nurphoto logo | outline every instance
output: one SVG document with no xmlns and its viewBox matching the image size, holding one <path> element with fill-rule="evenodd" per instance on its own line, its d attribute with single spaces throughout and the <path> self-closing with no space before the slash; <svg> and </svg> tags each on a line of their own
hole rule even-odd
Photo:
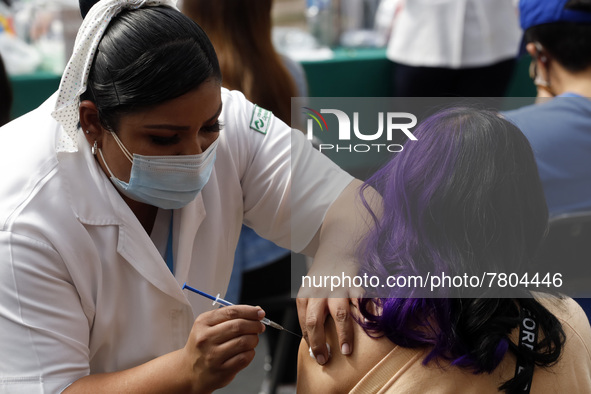
<svg viewBox="0 0 591 394">
<path fill-rule="evenodd" d="M 320 112 L 308 107 L 303 107 L 305 111 L 304 114 L 310 117 L 307 121 L 307 140 L 313 140 L 315 127 L 320 130 L 320 133 L 329 133 L 328 125 L 325 118 L 322 114 L 331 114 L 335 116 L 338 123 L 338 137 L 339 143 L 335 144 L 323 143 L 319 144 L 319 151 L 333 151 L 337 152 L 342 151 L 363 153 L 373 151 L 377 152 L 386 151 L 394 153 L 402 151 L 403 145 L 396 143 L 392 143 L 395 133 L 403 133 L 409 140 L 417 140 L 410 130 L 417 125 L 417 119 L 415 115 L 405 112 L 377 112 L 378 123 L 377 131 L 360 130 L 359 121 L 359 112 L 353 112 L 353 127 L 351 127 L 351 121 L 348 115 L 343 111 L 336 109 L 320 109 Z M 352 137 L 352 132 L 355 139 L 368 143 L 351 143 Z M 385 141 L 383 137 L 384 132 L 385 128 Z"/>
</svg>

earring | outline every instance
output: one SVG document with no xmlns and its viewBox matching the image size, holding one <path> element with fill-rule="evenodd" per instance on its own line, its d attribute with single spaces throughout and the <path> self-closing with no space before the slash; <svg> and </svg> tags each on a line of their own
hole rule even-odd
<svg viewBox="0 0 591 394">
<path fill-rule="evenodd" d="M 91 151 L 92 155 L 96 156 L 97 152 L 97 141 L 95 140 L 93 145 L 91 149 Z"/>
<path fill-rule="evenodd" d="M 85 131 L 86 134 L 90 134 L 90 131 L 88 130 Z"/>
</svg>

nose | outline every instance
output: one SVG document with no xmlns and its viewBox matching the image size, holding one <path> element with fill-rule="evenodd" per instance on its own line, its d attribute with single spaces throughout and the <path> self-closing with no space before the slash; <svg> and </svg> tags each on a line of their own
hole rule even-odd
<svg viewBox="0 0 591 394">
<path fill-rule="evenodd" d="M 200 154 L 206 151 L 213 142 L 218 138 L 218 134 L 212 135 L 206 135 L 202 135 L 205 133 L 198 133 L 197 136 L 192 137 L 190 142 L 186 143 L 184 146 L 183 152 L 180 154 L 187 155 L 191 155 Z"/>
</svg>

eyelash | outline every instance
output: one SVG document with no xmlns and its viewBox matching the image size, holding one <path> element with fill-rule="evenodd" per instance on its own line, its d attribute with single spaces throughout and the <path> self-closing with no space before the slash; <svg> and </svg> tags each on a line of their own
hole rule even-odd
<svg viewBox="0 0 591 394">
<path fill-rule="evenodd" d="M 171 137 L 151 136 L 151 138 L 152 142 L 158 145 L 166 146 L 169 145 L 173 145 L 179 142 L 180 140 L 179 135 L 174 135 L 176 136 Z"/>
<path fill-rule="evenodd" d="M 180 141 L 179 135 L 174 135 L 176 136 L 171 137 L 151 136 L 152 142 L 158 145 L 164 145 L 162 146 L 170 145 L 174 145 Z M 203 132 L 210 133 L 219 132 L 223 128 L 223 124 L 218 120 L 213 124 L 208 126 L 204 126 L 202 129 Z"/>
<path fill-rule="evenodd" d="M 201 129 L 204 131 L 209 133 L 210 132 L 219 132 L 223 127 L 223 125 L 218 119 L 215 123 L 209 126 L 205 126 Z"/>
</svg>

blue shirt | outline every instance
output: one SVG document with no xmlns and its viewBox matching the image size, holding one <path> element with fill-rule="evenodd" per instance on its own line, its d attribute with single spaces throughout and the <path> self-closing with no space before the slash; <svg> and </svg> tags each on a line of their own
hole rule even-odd
<svg viewBox="0 0 591 394">
<path fill-rule="evenodd" d="M 518 126 L 528 139 L 533 149 L 551 216 L 573 212 L 591 210 L 591 99 L 568 93 L 552 99 L 542 104 L 531 105 L 503 113 L 505 117 Z"/>
</svg>

